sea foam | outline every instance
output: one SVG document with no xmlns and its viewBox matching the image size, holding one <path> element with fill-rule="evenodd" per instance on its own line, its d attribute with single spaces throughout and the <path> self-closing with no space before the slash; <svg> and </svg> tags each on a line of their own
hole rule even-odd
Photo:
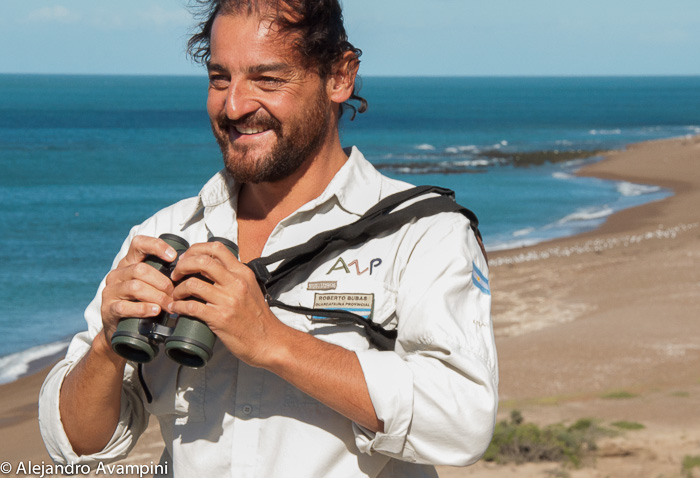
<svg viewBox="0 0 700 478">
<path fill-rule="evenodd" d="M 627 197 L 640 196 L 640 195 L 653 193 L 661 191 L 661 188 L 657 186 L 638 184 L 627 182 L 620 182 L 617 186 L 617 191 L 622 195 Z"/>
<path fill-rule="evenodd" d="M 555 172 L 551 174 L 554 179 L 568 180 L 574 178 L 574 176 L 568 173 L 562 172 Z"/>
<path fill-rule="evenodd" d="M 29 349 L 0 358 L 0 384 L 8 383 L 16 380 L 28 372 L 31 364 L 36 361 L 58 355 L 64 352 L 67 348 L 70 340 L 61 341 L 33 347 Z"/>
<path fill-rule="evenodd" d="M 614 210 L 608 206 L 604 206 L 599 208 L 590 208 L 582 209 L 566 216 L 557 222 L 559 224 L 563 224 L 576 221 L 585 221 L 601 219 L 610 215 L 613 214 Z"/>
</svg>

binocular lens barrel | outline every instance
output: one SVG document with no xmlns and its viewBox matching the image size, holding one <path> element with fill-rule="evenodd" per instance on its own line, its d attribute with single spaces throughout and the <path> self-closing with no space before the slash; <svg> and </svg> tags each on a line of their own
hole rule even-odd
<svg viewBox="0 0 700 478">
<path fill-rule="evenodd" d="M 176 362 L 191 367 L 197 368 L 205 366 L 211 356 L 216 337 L 206 324 L 197 318 L 186 316 L 180 316 L 174 331 L 171 336 L 166 339 L 165 344 L 165 351 L 166 355 Z M 207 242 L 220 242 L 226 246 L 237 258 L 238 256 L 238 246 L 234 243 L 224 238 L 213 237 Z"/>
<path fill-rule="evenodd" d="M 130 318 L 125 318 L 120 321 L 116 330 L 112 337 L 111 344 L 113 350 L 122 357 L 139 363 L 148 363 L 158 354 L 158 346 L 149 341 L 147 334 L 142 335 L 139 331 L 142 325 L 148 319 Z"/>
<path fill-rule="evenodd" d="M 120 321 L 111 341 L 112 348 L 116 353 L 125 358 L 140 363 L 148 363 L 158 354 L 158 346 L 148 336 L 155 323 L 162 321 L 165 315 L 164 311 L 157 318 L 125 318 Z M 176 250 L 178 258 L 189 246 L 186 240 L 172 234 L 164 234 L 159 237 Z M 146 264 L 150 265 L 160 272 L 169 277 L 174 263 L 168 263 L 155 256 L 150 256 L 145 259 Z"/>
</svg>

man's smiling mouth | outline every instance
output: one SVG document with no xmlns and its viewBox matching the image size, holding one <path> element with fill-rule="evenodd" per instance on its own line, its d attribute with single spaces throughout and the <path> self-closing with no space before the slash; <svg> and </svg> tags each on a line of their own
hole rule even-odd
<svg viewBox="0 0 700 478">
<path fill-rule="evenodd" d="M 251 127 L 239 126 L 234 126 L 234 129 L 240 134 L 246 135 L 250 135 L 254 134 L 261 133 L 268 130 L 268 129 L 262 126 Z"/>
</svg>

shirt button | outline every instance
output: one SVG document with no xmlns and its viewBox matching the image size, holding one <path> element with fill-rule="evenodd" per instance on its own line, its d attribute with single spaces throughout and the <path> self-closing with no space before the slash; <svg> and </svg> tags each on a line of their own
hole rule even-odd
<svg viewBox="0 0 700 478">
<path fill-rule="evenodd" d="M 252 408 L 250 405 L 245 405 L 242 409 L 244 414 L 249 415 L 250 415 L 253 409 Z"/>
</svg>

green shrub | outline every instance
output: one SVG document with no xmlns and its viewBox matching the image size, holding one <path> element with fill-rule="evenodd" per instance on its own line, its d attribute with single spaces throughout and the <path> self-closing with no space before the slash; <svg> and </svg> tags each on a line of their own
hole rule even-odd
<svg viewBox="0 0 700 478">
<path fill-rule="evenodd" d="M 627 399 L 634 398 L 638 395 L 628 392 L 629 391 L 620 390 L 622 391 L 615 391 L 602 395 L 602 398 L 607 399 Z"/>
<path fill-rule="evenodd" d="M 643 429 L 646 427 L 644 425 L 636 422 L 624 421 L 618 421 L 610 424 L 613 426 L 624 430 L 638 430 Z"/>
<path fill-rule="evenodd" d="M 693 468 L 700 468 L 700 456 L 693 456 L 685 455 L 682 466 L 682 473 L 688 478 L 693 478 Z"/>
<path fill-rule="evenodd" d="M 690 393 L 685 391 L 675 391 L 670 394 L 671 396 L 685 398 L 690 397 Z"/>
<path fill-rule="evenodd" d="M 555 424 L 541 428 L 534 424 L 525 423 L 520 412 L 514 409 L 509 420 L 500 421 L 496 426 L 493 439 L 484 456 L 484 460 L 499 463 L 550 462 L 562 462 L 569 463 L 576 467 L 580 466 L 583 458 L 586 453 L 597 449 L 596 440 L 601 436 L 611 433 L 596 424 L 593 419 L 582 419 L 567 427 L 562 424 Z"/>
</svg>

